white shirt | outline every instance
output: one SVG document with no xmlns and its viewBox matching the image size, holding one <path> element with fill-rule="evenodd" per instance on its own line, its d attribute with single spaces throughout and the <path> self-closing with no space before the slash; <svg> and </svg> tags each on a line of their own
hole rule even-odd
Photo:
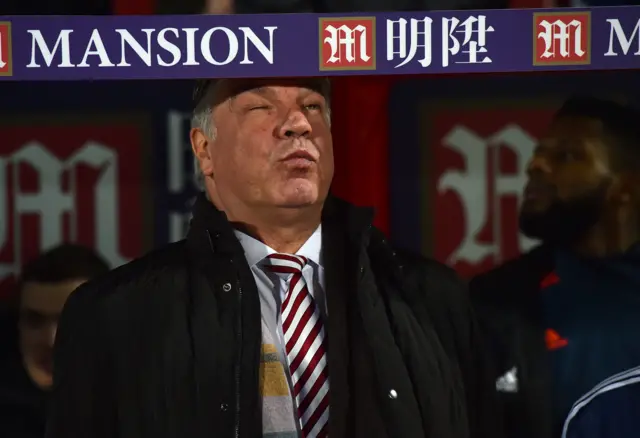
<svg viewBox="0 0 640 438">
<path fill-rule="evenodd" d="M 261 302 L 261 313 L 263 324 L 272 332 L 273 338 L 278 340 L 278 348 L 280 360 L 287 375 L 289 387 L 292 388 L 291 379 L 284 349 L 285 342 L 282 329 L 281 312 L 281 304 L 286 296 L 288 284 L 276 274 L 264 268 L 261 264 L 265 257 L 277 252 L 258 240 L 236 229 L 235 234 L 244 249 L 246 259 L 255 279 Z M 295 255 L 305 256 L 309 261 L 302 271 L 302 275 L 312 296 L 322 315 L 324 321 L 326 321 L 327 309 L 325 291 L 324 269 L 321 264 L 322 236 L 321 226 L 320 225 Z"/>
</svg>

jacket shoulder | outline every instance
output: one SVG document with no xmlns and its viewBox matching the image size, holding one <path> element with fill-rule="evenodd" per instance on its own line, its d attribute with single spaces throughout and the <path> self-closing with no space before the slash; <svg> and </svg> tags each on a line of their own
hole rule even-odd
<svg viewBox="0 0 640 438">
<path fill-rule="evenodd" d="M 186 266 L 185 241 L 179 241 L 155 250 L 141 257 L 119 267 L 82 285 L 71 294 L 64 307 L 63 315 L 71 313 L 77 309 L 81 311 L 97 310 L 112 305 L 126 305 L 129 300 L 135 299 L 137 294 L 147 292 L 151 289 L 164 287 L 167 283 L 172 281 L 178 271 Z"/>
<path fill-rule="evenodd" d="M 402 267 L 402 271 L 406 278 L 418 286 L 437 286 L 437 289 L 448 288 L 454 288 L 464 289 L 463 283 L 454 269 L 446 265 L 431 258 L 406 250 L 395 250 L 397 258 Z"/>
<path fill-rule="evenodd" d="M 393 251 L 395 255 L 395 261 L 399 266 L 397 282 L 405 299 L 417 315 L 423 314 L 420 309 L 425 310 L 433 318 L 442 322 L 448 320 L 447 325 L 452 323 L 457 325 L 458 321 L 449 320 L 450 316 L 466 312 L 469 305 L 469 299 L 466 286 L 454 270 L 446 265 L 431 258 L 403 249 L 398 249 Z"/>
<path fill-rule="evenodd" d="M 480 288 L 511 280 L 515 273 L 519 272 L 529 264 L 535 256 L 535 250 L 531 252 L 523 254 L 500 265 L 476 276 L 470 281 L 470 286 Z"/>
<path fill-rule="evenodd" d="M 476 301 L 503 303 L 509 302 L 513 299 L 520 300 L 517 291 L 531 287 L 535 288 L 541 276 L 552 269 L 552 250 L 544 246 L 538 246 L 532 250 L 493 269 L 474 277 L 469 283 L 469 287 L 472 299 Z"/>
<path fill-rule="evenodd" d="M 455 270 L 440 262 L 412 251 L 400 248 L 392 247 L 381 232 L 375 226 L 372 232 L 371 245 L 374 250 L 377 266 L 384 267 L 385 271 L 390 273 L 394 271 L 399 280 L 409 289 L 422 291 L 426 288 L 435 291 L 451 289 L 464 289 L 464 285 L 460 280 Z"/>
</svg>

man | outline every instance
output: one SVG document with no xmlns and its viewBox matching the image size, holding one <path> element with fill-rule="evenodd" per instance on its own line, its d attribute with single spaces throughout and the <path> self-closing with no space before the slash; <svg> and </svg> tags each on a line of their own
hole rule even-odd
<svg viewBox="0 0 640 438">
<path fill-rule="evenodd" d="M 15 300 L 10 303 L 6 333 L 2 333 L 2 339 L 6 339 L 0 359 L 0 435 L 9 438 L 41 438 L 45 436 L 46 403 L 52 384 L 53 345 L 60 313 L 67 298 L 77 286 L 109 270 L 108 265 L 90 249 L 72 244 L 64 244 L 48 251 L 26 265 L 19 280 Z"/>
<path fill-rule="evenodd" d="M 500 436 L 493 430 L 495 392 L 483 358 L 469 303 L 453 272 L 434 262 L 396 255 L 372 224 L 372 212 L 327 196 L 334 171 L 327 81 L 318 79 L 255 80 L 239 79 L 203 82 L 197 89 L 191 142 L 207 192 L 196 201 L 187 238 L 118 269 L 105 278 L 80 289 L 67 303 L 58 337 L 55 373 L 56 401 L 49 424 L 49 438 L 289 437 L 444 438 Z"/>
<path fill-rule="evenodd" d="M 510 436 L 520 438 L 558 437 L 572 405 L 598 383 L 615 374 L 640 365 L 640 294 L 640 250 L 638 246 L 640 218 L 640 136 L 638 112 L 628 106 L 597 98 L 578 97 L 568 100 L 556 115 L 546 136 L 541 139 L 528 166 L 528 179 L 520 214 L 520 228 L 525 235 L 542 240 L 543 244 L 526 254 L 474 279 L 471 284 L 471 293 L 491 340 L 500 370 L 497 387 L 506 401 Z"/>
</svg>

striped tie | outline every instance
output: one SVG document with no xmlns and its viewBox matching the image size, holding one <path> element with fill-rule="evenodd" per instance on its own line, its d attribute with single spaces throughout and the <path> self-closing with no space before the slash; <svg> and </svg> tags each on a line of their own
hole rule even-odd
<svg viewBox="0 0 640 438">
<path fill-rule="evenodd" d="M 302 275 L 302 270 L 308 261 L 305 257 L 286 254 L 271 254 L 266 260 L 268 267 L 282 279 L 287 287 L 287 292 L 281 307 L 281 316 L 286 355 L 293 387 L 292 392 L 296 402 L 301 429 L 305 438 L 328 437 L 329 402 L 329 381 L 325 335 L 322 318 L 313 298 L 309 292 L 306 282 Z"/>
</svg>

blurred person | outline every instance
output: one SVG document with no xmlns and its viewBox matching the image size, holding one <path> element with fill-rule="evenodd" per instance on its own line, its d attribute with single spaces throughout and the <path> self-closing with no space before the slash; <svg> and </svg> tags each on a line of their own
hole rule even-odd
<svg viewBox="0 0 640 438">
<path fill-rule="evenodd" d="M 234 0 L 205 0 L 204 13 L 207 14 L 234 14 Z"/>
<path fill-rule="evenodd" d="M 60 313 L 67 298 L 79 285 L 109 270 L 108 265 L 90 249 L 72 244 L 64 244 L 48 251 L 26 265 L 19 280 L 15 299 L 9 306 L 9 323 L 3 336 L 7 343 L 0 359 L 0 436 L 7 438 L 44 438 L 48 394 L 52 384 L 53 345 Z"/>
<path fill-rule="evenodd" d="M 290 437 L 423 438 L 500 437 L 497 399 L 465 289 L 452 270 L 433 261 L 394 252 L 380 232 L 372 226 L 373 209 L 355 207 L 328 194 L 334 171 L 330 118 L 329 81 L 324 79 L 230 79 L 201 82 L 197 88 L 191 141 L 206 191 L 197 200 L 186 240 L 162 248 L 80 288 L 66 304 L 58 334 L 54 378 L 55 398 L 48 428 L 48 438 Z"/>
<path fill-rule="evenodd" d="M 8 0 L 2 0 L 0 3 L 0 15 L 106 15 L 111 14 L 111 5 L 109 0 L 52 0 L 42 1 Z"/>
<path fill-rule="evenodd" d="M 600 382 L 615 374 L 640 365 L 640 254 L 639 237 L 640 215 L 640 114 L 632 106 L 594 97 L 575 97 L 568 100 L 556 114 L 546 135 L 541 138 L 527 169 L 528 179 L 520 212 L 520 229 L 527 236 L 541 240 L 542 244 L 526 254 L 472 280 L 470 291 L 484 327 L 488 332 L 499 369 L 496 386 L 505 399 L 510 436 L 518 438 L 558 438 L 572 405 Z M 636 384 L 632 391 L 640 390 Z"/>
<path fill-rule="evenodd" d="M 576 7 L 594 7 L 627 6 L 637 6 L 640 2 L 639 0 L 569 0 L 564 2 L 569 4 L 565 6 Z"/>
<path fill-rule="evenodd" d="M 360 13 L 371 12 L 407 11 L 459 10 L 482 9 L 501 9 L 509 7 L 509 2 L 505 0 L 204 0 L 204 13 L 213 14 L 226 14 L 237 13 L 248 14 L 271 13 L 335 13 L 356 12 Z M 173 8 L 169 6 L 162 8 L 167 13 L 174 13 L 185 10 L 186 3 L 177 3 Z M 159 0 L 164 3 L 171 0 Z"/>
</svg>

